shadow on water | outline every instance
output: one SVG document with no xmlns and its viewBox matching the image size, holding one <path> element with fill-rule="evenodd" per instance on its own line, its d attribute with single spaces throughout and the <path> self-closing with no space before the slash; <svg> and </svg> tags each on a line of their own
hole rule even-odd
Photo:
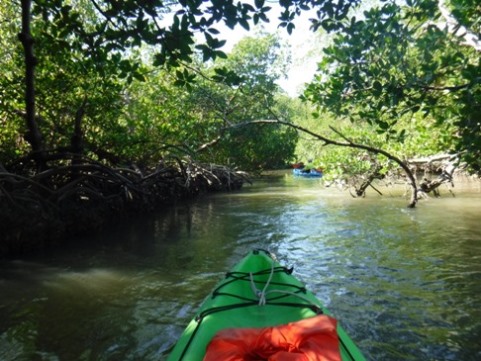
<svg viewBox="0 0 481 361">
<path fill-rule="evenodd" d="M 282 175 L 265 178 L 239 192 L 207 196 L 190 203 L 183 203 L 153 215 L 121 222 L 105 232 L 91 237 L 72 240 L 67 247 L 22 259 L 0 263 L 0 360 L 163 360 L 202 300 L 230 267 L 252 248 L 261 247 L 273 251 L 282 262 L 295 266 L 295 272 L 328 307 L 364 351 L 369 360 L 455 360 L 472 361 L 481 359 L 481 310 L 481 262 L 480 195 L 474 194 L 425 201 L 416 210 L 406 209 L 406 200 L 395 197 L 352 199 L 347 193 L 322 187 L 322 182 L 316 179 L 305 180 Z"/>
</svg>

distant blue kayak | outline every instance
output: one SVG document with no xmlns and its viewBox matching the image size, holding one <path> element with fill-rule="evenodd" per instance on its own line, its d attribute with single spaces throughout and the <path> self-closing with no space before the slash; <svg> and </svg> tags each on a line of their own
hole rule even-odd
<svg viewBox="0 0 481 361">
<path fill-rule="evenodd" d="M 323 176 L 323 174 L 322 172 L 315 169 L 304 169 L 297 168 L 293 169 L 293 174 L 294 176 L 311 177 L 315 177 L 319 178 Z"/>
</svg>

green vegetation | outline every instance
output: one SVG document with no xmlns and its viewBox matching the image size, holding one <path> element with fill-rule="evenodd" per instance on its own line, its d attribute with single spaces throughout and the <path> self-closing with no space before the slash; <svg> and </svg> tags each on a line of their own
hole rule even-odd
<svg viewBox="0 0 481 361">
<path fill-rule="evenodd" d="M 375 169 L 380 175 L 400 170 L 396 160 L 451 151 L 473 172 L 481 173 L 481 84 L 479 4 L 471 0 L 386 1 L 363 4 L 358 0 L 333 3 L 307 0 L 281 0 L 278 14 L 263 0 L 236 3 L 232 1 L 212 2 L 184 0 L 173 2 L 121 0 L 16 0 L 0 4 L 0 145 L 0 179 L 1 217 L 14 217 L 19 213 L 43 226 L 63 214 L 71 214 L 75 224 L 77 210 L 101 209 L 98 219 L 111 210 L 121 213 L 132 202 L 139 208 L 153 201 L 195 194 L 204 189 L 225 189 L 241 185 L 243 177 L 230 184 L 232 169 L 257 170 L 287 167 L 290 162 L 312 158 L 328 170 L 327 178 L 343 178 Z M 329 37 L 315 78 L 306 88 L 301 100 L 290 98 L 276 85 L 289 66 L 289 52 L 275 35 L 258 32 L 238 43 L 228 55 L 222 48 L 225 43 L 219 25 L 249 29 L 253 25 L 275 20 L 290 34 L 295 29 L 294 20 L 308 8 L 317 11 L 311 27 L 321 36 Z M 325 147 L 310 137 L 315 133 L 336 141 Z M 367 9 L 361 13 L 358 4 Z M 354 143 L 365 147 L 349 147 Z"/>
<path fill-rule="evenodd" d="M 0 121 L 6 125 L 0 129 L 0 140 L 4 146 L 0 151 L 0 162 L 7 166 L 29 157 L 47 162 L 63 157 L 66 153 L 82 155 L 112 165 L 136 165 L 141 168 L 155 166 L 161 158 L 191 156 L 199 161 L 238 166 L 248 170 L 285 166 L 292 157 L 297 135 L 291 130 L 278 127 L 245 128 L 228 131 L 229 125 L 269 116 L 269 107 L 275 107 L 275 95 L 280 91 L 276 81 L 281 75 L 282 69 L 278 64 L 285 64 L 280 43 L 273 35 L 260 34 L 255 38 L 246 38 L 237 45 L 228 58 L 222 53 L 210 53 L 203 46 L 201 54 L 193 54 L 191 47 L 178 51 L 186 51 L 186 55 L 173 54 L 175 67 L 168 67 L 158 64 L 159 55 L 154 46 L 140 43 L 121 37 L 122 43 L 114 47 L 106 29 L 101 34 L 99 28 L 107 26 L 96 11 L 95 2 L 76 1 L 63 4 L 35 3 L 32 32 L 37 63 L 35 67 L 35 116 L 25 129 L 23 66 L 21 44 L 14 39 L 19 31 L 18 5 L 8 4 L 2 5 L 2 12 L 9 21 L 2 23 L 3 42 L 2 67 L 5 71 L 1 86 Z M 207 62 L 206 50 L 216 61 Z M 143 38 L 149 34 L 141 32 L 137 35 Z M 6 43 L 16 44 L 14 49 Z"/>
<path fill-rule="evenodd" d="M 453 1 L 449 2 L 455 17 L 447 20 L 445 12 L 448 3 L 444 1 L 408 1 L 402 5 L 392 2 L 384 2 L 344 21 L 342 30 L 333 36 L 332 44 L 326 48 L 315 79 L 306 89 L 303 97 L 315 104 L 324 119 L 343 119 L 343 134 L 356 139 L 362 143 L 377 145 L 406 159 L 418 155 L 426 155 L 447 152 L 459 154 L 473 172 L 480 172 L 481 129 L 480 125 L 481 95 L 481 75 L 479 27 L 479 6 L 471 1 Z M 477 40 L 467 42 L 467 34 L 478 34 Z M 344 130 L 349 125 L 351 130 Z"/>
</svg>

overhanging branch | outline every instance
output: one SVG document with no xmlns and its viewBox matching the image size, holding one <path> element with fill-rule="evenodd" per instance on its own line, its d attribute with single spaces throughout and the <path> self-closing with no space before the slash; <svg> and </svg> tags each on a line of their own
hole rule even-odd
<svg viewBox="0 0 481 361">
<path fill-rule="evenodd" d="M 334 132 L 342 137 L 345 141 L 343 142 L 327 138 L 308 129 L 298 125 L 282 120 L 277 119 L 275 120 L 255 120 L 246 122 L 238 123 L 223 130 L 238 128 L 258 124 L 279 124 L 287 126 L 310 135 L 315 138 L 321 141 L 326 145 L 333 145 L 362 149 L 375 154 L 380 154 L 397 163 L 405 172 L 409 180 L 412 191 L 411 201 L 407 207 L 414 208 L 418 199 L 418 191 L 415 177 L 407 165 L 399 158 L 381 149 L 361 144 L 355 143 L 344 136 L 338 131 L 331 127 Z"/>
</svg>

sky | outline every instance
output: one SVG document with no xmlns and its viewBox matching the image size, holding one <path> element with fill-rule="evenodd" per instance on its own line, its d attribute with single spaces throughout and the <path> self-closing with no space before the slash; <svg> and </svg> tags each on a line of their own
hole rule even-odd
<svg viewBox="0 0 481 361">
<path fill-rule="evenodd" d="M 269 23 L 262 23 L 262 28 L 271 33 L 277 32 L 283 40 L 287 43 L 291 50 L 291 54 L 292 62 L 285 79 L 279 80 L 279 84 L 290 96 L 294 97 L 299 96 L 305 83 L 310 81 L 314 76 L 320 58 L 315 58 L 309 53 L 313 50 L 316 39 L 313 32 L 309 30 L 310 24 L 309 17 L 315 17 L 315 11 L 304 12 L 294 20 L 295 28 L 290 36 L 284 28 L 278 28 L 279 21 L 278 18 L 281 12 L 281 8 L 277 1 L 269 1 L 266 5 L 272 8 L 268 14 L 270 21 Z M 233 30 L 221 23 L 217 23 L 215 27 L 220 33 L 219 40 L 227 40 L 226 45 L 221 49 L 228 54 L 233 46 L 244 37 L 253 35 L 252 27 L 250 32 L 238 25 Z M 168 27 L 172 21 L 171 16 L 166 15 L 163 21 Z M 198 40 L 203 41 L 202 35 Z M 173 17 L 174 12 L 170 13 Z"/>
<path fill-rule="evenodd" d="M 290 69 L 286 75 L 286 79 L 279 80 L 279 84 L 290 96 L 294 97 L 300 95 L 304 83 L 309 82 L 313 77 L 317 68 L 317 62 L 321 61 L 308 53 L 312 50 L 315 39 L 314 33 L 310 30 L 309 14 L 305 14 L 295 20 L 295 28 L 290 36 L 284 28 L 277 28 L 278 22 L 277 17 L 280 12 L 273 8 L 269 13 L 274 18 L 268 23 L 263 23 L 263 28 L 270 33 L 278 32 L 282 39 L 286 41 L 291 49 L 292 63 Z M 222 35 L 218 37 L 227 41 L 223 50 L 229 52 L 236 43 L 246 36 L 252 36 L 252 30 L 249 32 L 239 26 L 232 30 L 230 28 L 217 26 Z"/>
</svg>

